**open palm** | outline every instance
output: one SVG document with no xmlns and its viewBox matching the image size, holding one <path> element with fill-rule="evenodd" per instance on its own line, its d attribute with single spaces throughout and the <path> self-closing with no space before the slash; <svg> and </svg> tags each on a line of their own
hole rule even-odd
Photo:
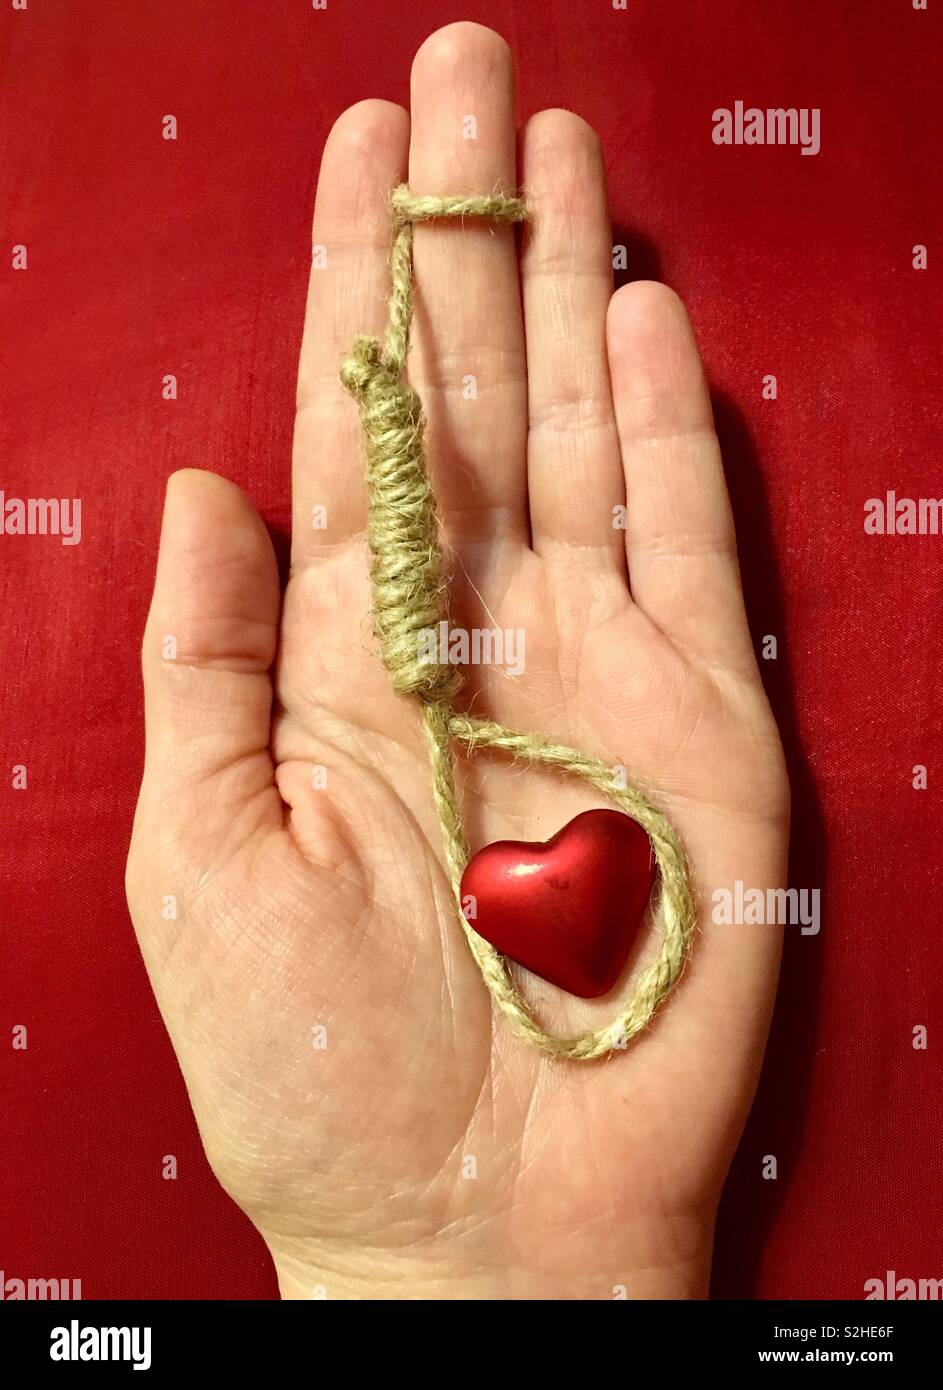
<svg viewBox="0 0 943 1390">
<path fill-rule="evenodd" d="M 762 691 L 744 615 L 730 512 L 698 354 L 683 307 L 664 287 L 642 282 L 611 295 L 611 243 L 600 149 L 584 121 L 550 110 L 529 121 L 516 156 L 512 61 L 501 39 L 479 26 L 458 23 L 431 36 L 414 60 L 411 113 L 379 100 L 361 103 L 340 117 L 324 150 L 315 214 L 315 260 L 302 354 L 295 444 L 293 570 L 283 595 L 266 529 L 239 490 L 215 475 L 187 470 L 171 479 L 144 656 L 148 751 L 127 876 L 132 916 L 214 1171 L 265 1236 L 287 1296 L 524 1297 L 700 1296 L 706 1289 L 714 1208 L 756 1082 L 780 949 L 774 928 L 714 926 L 709 901 L 715 887 L 777 887 L 785 874 L 788 793 L 777 734 Z M 651 792 L 683 837 L 702 904 L 700 931 L 687 973 L 646 1034 L 604 1063 L 556 1062 L 525 1046 L 495 1014 L 455 916 L 417 705 L 394 696 L 372 640 L 358 412 L 338 381 L 338 364 L 356 332 L 382 333 L 388 284 L 388 192 L 402 180 L 432 194 L 525 188 L 531 215 L 519 254 L 514 231 L 470 223 L 416 228 L 416 320 L 409 373 L 427 413 L 427 449 L 450 568 L 452 624 L 524 632 L 525 668 L 469 667 L 466 706 L 515 729 L 549 735 L 619 765 Z M 545 839 L 594 800 L 582 784 L 482 755 L 459 766 L 464 821 L 473 849 L 499 838 Z M 521 986 L 545 1027 L 569 1032 L 610 1019 L 619 1000 L 574 1001 L 520 970 Z M 629 970 L 654 948 L 654 927 Z"/>
</svg>

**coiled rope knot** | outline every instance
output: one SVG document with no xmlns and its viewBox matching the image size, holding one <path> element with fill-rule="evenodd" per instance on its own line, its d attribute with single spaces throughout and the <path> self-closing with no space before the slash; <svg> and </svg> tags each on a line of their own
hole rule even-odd
<svg viewBox="0 0 943 1390">
<path fill-rule="evenodd" d="M 378 389 L 382 392 L 397 386 L 401 369 L 392 367 L 384 361 L 380 342 L 375 338 L 362 335 L 356 338 L 349 354 L 342 362 L 340 374 L 343 385 L 354 395 L 365 399 Z"/>
<path fill-rule="evenodd" d="M 493 999 L 520 1036 L 549 1055 L 587 1061 L 624 1046 L 645 1027 L 681 972 L 697 918 L 683 850 L 673 827 L 637 787 L 617 783 L 606 763 L 533 734 L 519 733 L 455 710 L 453 703 L 463 683 L 459 669 L 439 659 L 438 626 L 448 618 L 448 595 L 434 498 L 423 455 L 424 420 L 420 399 L 404 376 L 412 314 L 413 223 L 438 218 L 482 217 L 507 224 L 527 219 L 524 200 L 504 195 L 431 197 L 415 195 L 403 184 L 391 194 L 393 232 L 388 326 L 383 346 L 375 337 L 359 336 L 340 366 L 340 380 L 357 401 L 365 439 L 374 633 L 394 691 L 420 700 L 431 765 L 433 792 L 442 825 L 444 849 L 461 925 Z M 647 830 L 659 869 L 663 940 L 656 958 L 639 977 L 634 993 L 608 1025 L 565 1039 L 544 1032 L 519 994 L 503 957 L 471 927 L 462 910 L 460 881 L 469 856 L 455 784 L 453 746 L 457 742 L 471 754 L 480 747 L 500 751 L 580 777 L 619 806 Z"/>
<path fill-rule="evenodd" d="M 422 453 L 423 415 L 418 395 L 402 377 L 402 365 L 389 361 L 375 338 L 358 337 L 341 367 L 341 381 L 358 398 L 367 447 L 367 476 L 369 496 L 368 542 L 372 557 L 373 623 L 382 658 L 397 694 L 414 695 L 426 703 L 450 703 L 463 683 L 459 669 L 434 660 L 438 625 L 447 614 L 447 595 L 440 549 L 434 496 L 425 469 Z"/>
</svg>

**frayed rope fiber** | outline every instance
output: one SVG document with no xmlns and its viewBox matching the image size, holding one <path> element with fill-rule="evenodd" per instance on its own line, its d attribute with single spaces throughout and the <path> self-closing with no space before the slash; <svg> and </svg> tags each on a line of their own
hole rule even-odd
<svg viewBox="0 0 943 1390">
<path fill-rule="evenodd" d="M 423 457 L 423 408 L 405 373 L 412 314 L 413 224 L 424 220 L 473 217 L 510 224 L 527 219 L 524 200 L 503 195 L 430 197 L 415 195 L 403 184 L 391 196 L 393 231 L 388 325 L 383 345 L 371 337 L 359 336 L 341 366 L 340 379 L 358 401 L 366 448 L 374 632 L 395 692 L 420 700 L 430 756 L 433 792 L 443 831 L 445 857 L 463 930 L 493 999 L 520 1037 L 547 1054 L 575 1060 L 591 1060 L 623 1047 L 646 1026 L 681 972 L 694 930 L 695 906 L 683 849 L 671 824 L 636 787 L 616 787 L 612 771 L 604 762 L 534 734 L 519 733 L 453 708 L 464 678 L 456 667 L 420 660 L 420 636 L 448 617 L 447 589 L 439 540 L 435 500 Z M 564 1039 L 542 1031 L 514 984 L 504 957 L 472 929 L 461 907 L 460 882 L 469 857 L 456 790 L 453 753 L 455 743 L 470 753 L 489 748 L 584 779 L 642 826 L 650 838 L 660 877 L 658 914 L 663 934 L 657 958 L 644 970 L 632 994 L 609 1025 Z"/>
</svg>

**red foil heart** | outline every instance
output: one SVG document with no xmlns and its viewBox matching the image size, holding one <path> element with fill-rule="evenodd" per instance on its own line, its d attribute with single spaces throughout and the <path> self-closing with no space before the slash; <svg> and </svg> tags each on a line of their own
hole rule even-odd
<svg viewBox="0 0 943 1390">
<path fill-rule="evenodd" d="M 638 932 L 655 877 L 655 863 L 647 833 L 626 814 L 600 808 L 579 814 L 547 842 L 499 841 L 485 847 L 471 858 L 461 880 L 461 901 L 470 925 L 500 952 L 558 987 L 580 997 L 593 998 L 606 994 L 617 981 Z"/>
</svg>

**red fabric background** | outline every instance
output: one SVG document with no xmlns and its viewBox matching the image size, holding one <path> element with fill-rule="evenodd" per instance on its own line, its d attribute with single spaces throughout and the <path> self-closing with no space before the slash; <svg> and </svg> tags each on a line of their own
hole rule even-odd
<svg viewBox="0 0 943 1390">
<path fill-rule="evenodd" d="M 142 756 L 138 645 L 150 589 L 164 477 L 182 464 L 216 468 L 245 486 L 275 530 L 287 528 L 293 393 L 310 246 L 309 222 L 321 143 L 340 109 L 369 94 L 407 101 L 410 54 L 438 24 L 465 17 L 492 24 L 510 40 L 519 62 L 521 116 L 547 105 L 571 106 L 597 126 L 606 148 L 616 240 L 628 244 L 632 276 L 661 276 L 689 302 L 709 369 L 735 502 L 754 632 L 779 637 L 779 659 L 765 667 L 787 743 L 796 795 L 793 883 L 824 890 L 821 936 L 791 934 L 767 1068 L 721 1213 L 714 1285 L 719 1296 L 860 1298 L 869 1276 L 943 1277 L 940 789 L 943 759 L 939 712 L 941 538 L 864 536 L 863 502 L 893 486 L 902 497 L 941 496 L 940 93 L 943 88 L 943 3 L 915 12 L 910 0 L 631 1 L 623 13 L 604 0 L 331 1 L 323 13 L 304 0 L 29 0 L 27 12 L 0 11 L 2 180 L 2 474 L 7 495 L 82 497 L 83 542 L 2 536 L 2 870 L 0 1066 L 4 1099 L 0 1265 L 10 1275 L 81 1277 L 85 1296 L 237 1298 L 275 1294 L 265 1250 L 207 1170 L 178 1070 L 141 966 L 122 895 L 123 862 Z M 710 113 L 735 103 L 822 108 L 822 152 L 714 146 Z M 10 1050 L 10 1028 L 28 1025 L 29 1051 Z M 9 247 L 28 245 L 29 270 L 12 271 Z M 178 1181 L 160 1179 L 163 1154 L 179 1156 Z M 11 790 L 12 765 L 28 765 L 29 790 Z M 179 376 L 179 400 L 160 398 L 164 373 Z M 176 144 L 159 136 L 165 113 L 180 121 Z M 912 269 L 914 244 L 929 243 L 929 269 Z M 779 1180 L 761 1180 L 764 1154 L 778 1156 Z M 778 376 L 778 401 L 760 398 L 764 374 Z M 911 788 L 915 763 L 929 766 L 929 790 Z M 928 1051 L 910 1045 L 915 1025 L 930 1027 Z"/>
</svg>

